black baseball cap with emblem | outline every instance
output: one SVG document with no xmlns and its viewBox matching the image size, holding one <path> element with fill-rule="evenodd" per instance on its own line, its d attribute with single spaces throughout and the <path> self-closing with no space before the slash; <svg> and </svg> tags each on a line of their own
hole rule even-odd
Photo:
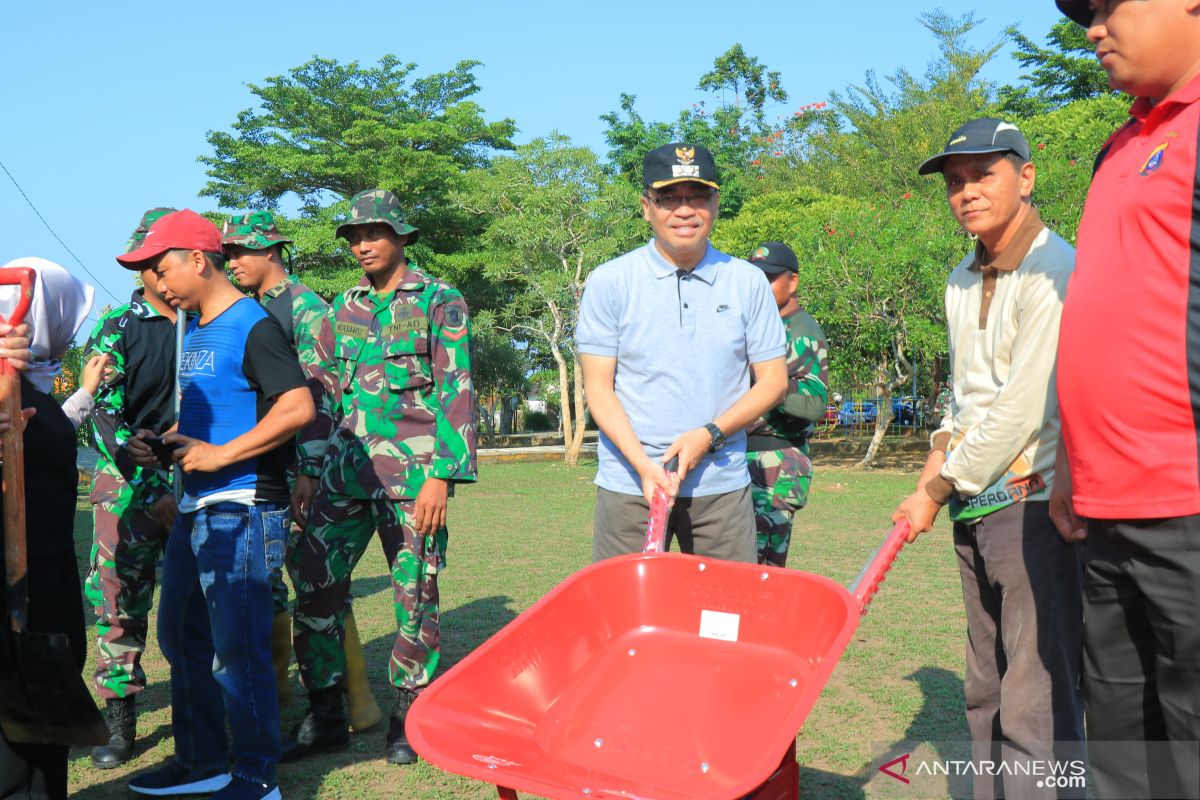
<svg viewBox="0 0 1200 800">
<path fill-rule="evenodd" d="M 952 133 L 942 153 L 928 159 L 920 165 L 918 172 L 921 176 L 943 171 L 944 161 L 953 156 L 960 155 L 974 155 L 1005 152 L 1013 152 L 1026 161 L 1030 161 L 1030 149 L 1028 141 L 1016 125 L 1001 119 L 988 117 L 970 121 L 960 127 Z"/>
<path fill-rule="evenodd" d="M 769 276 L 774 276 L 786 272 L 798 274 L 798 261 L 792 249 L 784 243 L 775 241 L 762 242 L 755 248 L 749 260 Z"/>
<path fill-rule="evenodd" d="M 702 146 L 683 143 L 671 143 L 654 149 L 644 156 L 643 165 L 643 179 L 644 187 L 658 189 L 682 182 L 694 182 L 720 189 L 714 160 L 709 150 Z"/>
</svg>

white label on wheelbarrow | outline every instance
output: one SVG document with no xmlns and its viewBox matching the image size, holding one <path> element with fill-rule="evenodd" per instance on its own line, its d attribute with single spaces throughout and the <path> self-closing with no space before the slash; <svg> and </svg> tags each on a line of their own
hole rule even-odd
<svg viewBox="0 0 1200 800">
<path fill-rule="evenodd" d="M 707 638 L 728 641 L 737 641 L 740 621 L 740 615 L 731 613 L 708 610 L 702 610 L 701 615 L 699 635 L 703 638 Z"/>
</svg>

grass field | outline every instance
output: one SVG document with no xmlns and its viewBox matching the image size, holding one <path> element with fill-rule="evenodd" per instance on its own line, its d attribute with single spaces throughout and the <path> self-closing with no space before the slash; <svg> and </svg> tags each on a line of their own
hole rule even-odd
<svg viewBox="0 0 1200 800">
<path fill-rule="evenodd" d="M 944 523 L 903 552 L 798 736 L 802 793 L 809 798 L 855 798 L 875 795 L 879 757 L 904 753 L 901 743 L 912 741 L 961 741 L 969 739 L 963 714 L 962 681 L 964 615 L 948 527 Z M 573 468 L 551 462 L 484 465 L 479 484 L 462 490 L 451 504 L 449 567 L 442 575 L 444 666 L 450 666 L 590 559 L 594 464 Z M 888 515 L 911 488 L 915 475 L 909 472 L 826 469 L 818 475 L 808 507 L 797 515 L 790 565 L 849 583 L 888 529 Z M 387 767 L 382 758 L 383 727 L 354 737 L 349 751 L 279 768 L 284 798 L 401 798 L 419 800 L 495 798 L 494 787 L 446 774 L 424 763 L 409 768 Z M 143 664 L 152 683 L 140 700 L 138 755 L 126 768 L 102 772 L 91 768 L 87 750 L 72 751 L 70 782 L 73 797 L 94 799 L 131 797 L 125 785 L 129 776 L 170 758 L 172 751 L 167 667 L 152 636 Z M 380 547 L 373 545 L 357 570 L 353 594 L 376 697 L 386 713 L 395 697 L 386 680 L 385 664 L 395 631 L 390 589 Z M 86 564 L 91 510 L 83 504 L 75 522 L 81 568 Z M 282 711 L 285 727 L 296 723 L 305 706 L 302 694 Z"/>
</svg>

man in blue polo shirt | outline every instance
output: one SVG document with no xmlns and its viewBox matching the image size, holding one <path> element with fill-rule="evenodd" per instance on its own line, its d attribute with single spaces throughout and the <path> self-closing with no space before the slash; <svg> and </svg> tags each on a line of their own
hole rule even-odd
<svg viewBox="0 0 1200 800">
<path fill-rule="evenodd" d="M 294 349 L 277 322 L 253 300 L 234 288 L 224 273 L 220 232 L 211 222 L 187 209 L 164 216 L 154 223 L 140 248 L 117 258 L 124 265 L 153 269 L 161 292 L 174 306 L 200 313 L 189 325 L 180 367 L 180 409 L 178 431 L 166 434 L 157 450 L 145 446 L 146 430 L 127 446 L 134 458 L 146 462 L 175 445 L 173 458 L 184 470 L 184 493 L 164 557 L 158 639 L 170 666 L 175 758 L 164 767 L 137 776 L 128 784 L 134 792 L 157 796 L 209 793 L 214 800 L 280 800 L 274 771 L 280 755 L 278 709 L 269 642 L 273 613 L 270 573 L 282 567 L 290 497 L 285 473 L 294 460 L 294 435 L 315 417 L 314 405 Z M 226 733 L 227 721 L 233 733 L 232 768 Z"/>
<path fill-rule="evenodd" d="M 718 212 L 719 186 L 712 154 L 701 146 L 673 142 L 649 152 L 644 159 L 643 213 L 655 237 L 646 245 L 598 267 L 589 278 L 581 303 L 577 339 L 589 408 L 601 431 L 593 548 L 594 561 L 640 550 L 654 488 L 661 486 L 675 499 L 668 521 L 667 542 L 676 537 L 683 552 L 752 563 L 756 561 L 755 528 L 745 453 L 745 426 L 779 403 L 787 389 L 786 336 L 767 277 L 753 265 L 715 250 L 707 240 Z M 678 474 L 669 477 L 662 465 L 678 455 Z"/>
</svg>

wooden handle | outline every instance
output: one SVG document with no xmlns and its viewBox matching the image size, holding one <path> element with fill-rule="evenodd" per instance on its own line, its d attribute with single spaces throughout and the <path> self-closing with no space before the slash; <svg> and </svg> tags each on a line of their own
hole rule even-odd
<svg viewBox="0 0 1200 800">
<path fill-rule="evenodd" d="M 0 359 L 0 410 L 8 415 L 9 429 L 3 434 L 2 443 L 3 452 L 2 485 L 4 500 L 4 531 L 6 579 L 11 626 L 15 632 L 25 628 L 27 605 L 26 576 L 27 568 L 26 536 L 24 508 L 25 494 L 23 447 L 19 377 L 6 359 Z"/>
<path fill-rule="evenodd" d="M 0 441 L 3 453 L 2 488 L 4 499 L 4 543 L 8 607 L 12 630 L 19 632 L 25 628 L 27 616 L 27 544 L 24 509 L 25 495 L 23 440 L 24 427 L 21 416 L 20 377 L 7 359 L 0 359 L 0 410 L 8 415 L 9 427 Z M 0 268 L 0 285 L 17 285 L 21 289 L 16 307 L 6 320 L 0 314 L 0 321 L 16 326 L 23 322 L 32 300 L 36 271 L 27 267 Z"/>
</svg>

